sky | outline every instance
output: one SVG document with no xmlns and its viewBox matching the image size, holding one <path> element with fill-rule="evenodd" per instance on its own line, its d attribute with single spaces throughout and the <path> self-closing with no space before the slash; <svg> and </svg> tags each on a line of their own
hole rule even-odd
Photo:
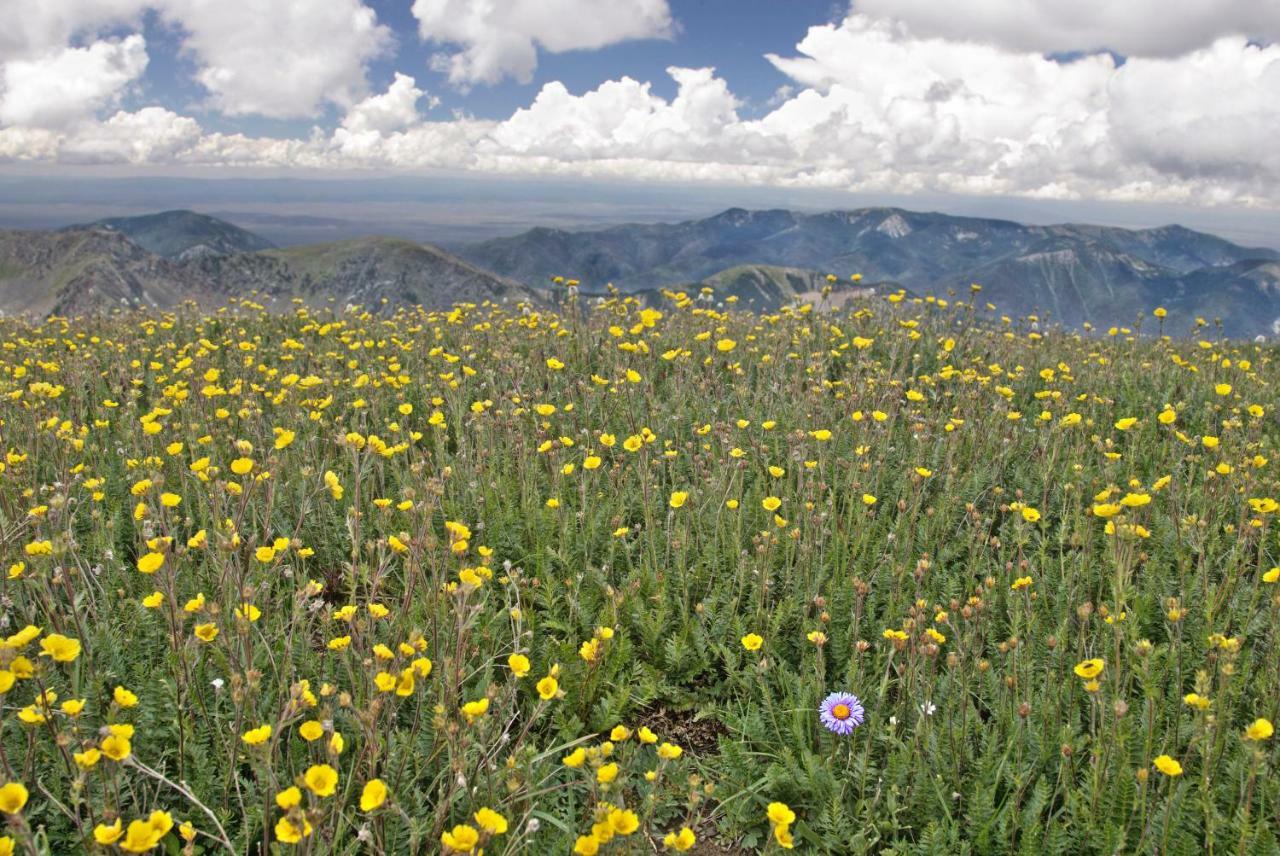
<svg viewBox="0 0 1280 856">
<path fill-rule="evenodd" d="M 732 188 L 922 199 L 1012 199 L 1033 202 L 1165 206 L 1171 211 L 1252 210 L 1271 224 L 1280 198 L 1280 0 L 857 0 L 852 5 L 828 0 L 0 0 L 0 174 L 71 179 L 139 176 L 332 178 L 454 175 L 513 182 L 632 183 L 732 195 Z"/>
</svg>

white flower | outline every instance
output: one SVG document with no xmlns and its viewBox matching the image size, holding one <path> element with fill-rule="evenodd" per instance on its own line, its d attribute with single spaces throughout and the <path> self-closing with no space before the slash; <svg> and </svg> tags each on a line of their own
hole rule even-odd
<svg viewBox="0 0 1280 856">
<path fill-rule="evenodd" d="M 935 705 L 931 702 L 927 700 L 919 705 L 919 708 L 923 716 L 931 716 L 937 709 Z"/>
</svg>

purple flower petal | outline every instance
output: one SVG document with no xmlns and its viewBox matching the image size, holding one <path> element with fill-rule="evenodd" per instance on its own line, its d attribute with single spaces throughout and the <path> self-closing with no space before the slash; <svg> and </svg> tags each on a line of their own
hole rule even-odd
<svg viewBox="0 0 1280 856">
<path fill-rule="evenodd" d="M 825 698 L 818 708 L 821 724 L 830 731 L 843 736 L 849 734 L 865 720 L 865 710 L 857 696 L 846 692 L 834 692 Z"/>
</svg>

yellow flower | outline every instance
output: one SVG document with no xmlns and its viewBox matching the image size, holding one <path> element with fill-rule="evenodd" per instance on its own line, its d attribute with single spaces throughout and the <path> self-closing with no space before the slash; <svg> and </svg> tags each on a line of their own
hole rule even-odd
<svg viewBox="0 0 1280 856">
<path fill-rule="evenodd" d="M 199 640 L 206 643 L 211 642 L 218 635 L 219 630 L 215 623 L 210 622 L 195 625 L 193 632 Z"/>
<path fill-rule="evenodd" d="M 606 784 L 613 782 L 617 777 L 619 770 L 618 763 L 611 763 L 602 765 L 596 772 L 596 778 L 599 783 Z"/>
<path fill-rule="evenodd" d="M 318 764 L 308 768 L 304 774 L 304 783 L 316 796 L 325 797 L 333 796 L 339 779 L 337 771 L 328 764 Z"/>
<path fill-rule="evenodd" d="M 1183 698 L 1184 703 L 1199 710 L 1204 710 L 1211 706 L 1211 700 L 1194 692 L 1186 694 Z"/>
<path fill-rule="evenodd" d="M 138 558 L 136 566 L 139 571 L 145 574 L 152 574 L 159 570 L 164 562 L 164 554 L 157 552 L 149 552 Z"/>
<path fill-rule="evenodd" d="M 76 764 L 83 769 L 89 769 L 95 766 L 99 761 L 101 757 L 101 751 L 96 748 L 91 748 L 82 752 L 74 753 L 73 758 Z"/>
<path fill-rule="evenodd" d="M 155 609 L 161 606 L 164 601 L 164 595 L 161 591 L 156 591 L 143 598 L 141 602 L 143 606 L 149 609 Z"/>
<path fill-rule="evenodd" d="M 81 644 L 78 640 L 58 634 L 51 634 L 41 639 L 42 656 L 48 656 L 56 662 L 72 662 L 77 659 L 81 652 Z"/>
<path fill-rule="evenodd" d="M 257 746 L 263 744 L 270 738 L 272 731 L 272 726 L 269 724 L 265 724 L 245 732 L 242 736 L 242 741 L 246 744 L 252 746 Z"/>
<path fill-rule="evenodd" d="M 780 846 L 785 849 L 794 849 L 794 840 L 788 825 L 776 825 L 773 830 L 775 839 Z"/>
<path fill-rule="evenodd" d="M 754 652 L 760 649 L 764 641 L 762 637 L 754 633 L 749 633 L 741 638 L 742 647 L 749 652 Z"/>
<path fill-rule="evenodd" d="M 93 832 L 95 842 L 101 845 L 106 846 L 113 844 L 123 835 L 123 826 L 121 818 L 117 818 L 115 822 L 111 825 L 101 824 L 96 825 Z"/>
<path fill-rule="evenodd" d="M 247 475 L 254 467 L 254 463 L 252 459 L 245 457 L 241 457 L 232 461 L 230 468 L 233 473 L 239 476 Z"/>
<path fill-rule="evenodd" d="M 1075 665 L 1074 669 L 1074 673 L 1079 677 L 1086 680 L 1092 680 L 1104 670 L 1105 662 L 1099 658 L 1092 659 L 1087 659 Z"/>
<path fill-rule="evenodd" d="M 323 726 L 318 720 L 309 720 L 299 725 L 299 734 L 306 741 L 311 742 L 320 738 L 323 734 Z"/>
<path fill-rule="evenodd" d="M 781 506 L 782 500 L 775 496 L 766 496 L 761 503 L 763 508 L 769 512 L 774 512 Z"/>
<path fill-rule="evenodd" d="M 656 734 L 650 730 L 647 726 L 642 726 L 636 733 L 638 738 L 642 743 L 651 744 L 658 742 L 658 738 Z"/>
<path fill-rule="evenodd" d="M 483 807 L 474 813 L 475 822 L 490 835 L 498 835 L 505 834 L 509 827 L 508 821 L 499 813 L 487 807 Z"/>
<path fill-rule="evenodd" d="M 1258 718 L 1246 728 L 1245 735 L 1249 740 L 1256 741 L 1260 741 L 1268 739 L 1273 735 L 1274 731 L 1272 723 L 1268 720 L 1264 718 Z"/>
<path fill-rule="evenodd" d="M 550 700 L 555 697 L 559 689 L 558 681 L 555 677 L 548 675 L 538 681 L 535 688 L 542 700 Z"/>
<path fill-rule="evenodd" d="M 639 818 L 633 810 L 614 808 L 609 812 L 608 823 L 613 833 L 623 836 L 628 836 L 634 833 L 639 827 Z"/>
<path fill-rule="evenodd" d="M 476 700 L 467 702 L 460 709 L 469 722 L 483 715 L 487 712 L 489 705 L 489 699 L 487 697 Z"/>
<path fill-rule="evenodd" d="M 287 816 L 281 816 L 275 826 L 275 834 L 278 841 L 288 844 L 296 844 L 312 834 L 313 829 L 309 821 L 302 815 L 302 827 L 297 826 L 295 822 Z"/>
<path fill-rule="evenodd" d="M 657 752 L 660 758 L 667 760 L 673 760 L 678 758 L 682 755 L 683 750 L 680 746 L 667 742 L 663 742 L 658 748 Z"/>
<path fill-rule="evenodd" d="M 449 851 L 461 853 L 471 853 L 479 841 L 479 833 L 475 828 L 465 824 L 454 826 L 452 830 L 447 830 L 441 834 L 441 842 Z"/>
<path fill-rule="evenodd" d="M 134 693 L 119 685 L 114 688 L 113 697 L 116 703 L 125 708 L 130 708 L 136 706 L 138 702 L 138 697 Z"/>
<path fill-rule="evenodd" d="M 20 782 L 6 782 L 0 789 L 0 812 L 11 815 L 19 814 L 26 804 L 29 796 L 27 788 Z"/>
<path fill-rule="evenodd" d="M 388 789 L 386 785 L 381 779 L 376 778 L 368 781 L 363 788 L 360 799 L 360 810 L 364 812 L 372 812 L 383 805 L 388 795 Z"/>
<path fill-rule="evenodd" d="M 766 812 L 768 820 L 775 825 L 788 826 L 795 821 L 796 817 L 795 813 L 787 804 L 780 802 L 772 802 L 768 804 Z"/>
<path fill-rule="evenodd" d="M 522 654 L 515 653 L 508 656 L 508 665 L 516 678 L 522 678 L 526 676 L 530 669 L 531 665 L 528 657 Z"/>
<path fill-rule="evenodd" d="M 578 837 L 575 842 L 573 853 L 576 856 L 596 856 L 599 850 L 600 842 L 594 835 L 584 835 Z"/>
<path fill-rule="evenodd" d="M 679 509 L 684 505 L 688 497 L 688 493 L 684 491 L 676 491 L 671 494 L 669 501 L 670 508 Z"/>
<path fill-rule="evenodd" d="M 141 853 L 146 852 L 156 847 L 172 827 L 172 819 L 167 812 L 155 811 L 145 820 L 135 820 L 130 823 L 123 840 L 118 845 L 122 851 L 132 853 Z"/>
<path fill-rule="evenodd" d="M 682 828 L 677 832 L 667 833 L 663 840 L 663 845 L 678 852 L 686 852 L 692 849 L 696 842 L 696 837 L 692 830 L 687 826 Z"/>
<path fill-rule="evenodd" d="M 113 733 L 107 735 L 100 744 L 102 754 L 113 761 L 119 762 L 128 758 L 131 753 L 131 742 L 129 738 L 118 734 Z"/>
<path fill-rule="evenodd" d="M 1158 771 L 1167 776 L 1174 777 L 1181 775 L 1183 771 L 1181 764 L 1176 760 L 1168 755 L 1162 754 L 1154 759 L 1154 765 Z"/>
<path fill-rule="evenodd" d="M 723 353 L 730 352 L 736 347 L 737 343 L 735 340 L 728 338 L 721 338 L 716 343 L 717 350 Z"/>
<path fill-rule="evenodd" d="M 568 755 L 564 756 L 561 760 L 565 766 L 576 769 L 582 767 L 586 759 L 586 753 L 584 747 L 578 747 Z"/>
<path fill-rule="evenodd" d="M 287 811 L 292 808 L 300 805 L 302 798 L 302 794 L 299 788 L 295 786 L 290 787 L 278 792 L 275 799 L 276 803 L 280 809 Z"/>
</svg>

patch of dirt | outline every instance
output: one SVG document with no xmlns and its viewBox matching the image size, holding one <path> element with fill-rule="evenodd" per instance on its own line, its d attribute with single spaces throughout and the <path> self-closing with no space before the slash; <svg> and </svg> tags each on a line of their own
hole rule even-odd
<svg viewBox="0 0 1280 856">
<path fill-rule="evenodd" d="M 663 738 L 679 745 L 696 757 L 703 758 L 718 754 L 718 738 L 728 733 L 727 728 L 718 720 L 710 717 L 699 718 L 699 711 L 674 711 L 662 707 L 646 711 L 639 719 Z"/>
</svg>

